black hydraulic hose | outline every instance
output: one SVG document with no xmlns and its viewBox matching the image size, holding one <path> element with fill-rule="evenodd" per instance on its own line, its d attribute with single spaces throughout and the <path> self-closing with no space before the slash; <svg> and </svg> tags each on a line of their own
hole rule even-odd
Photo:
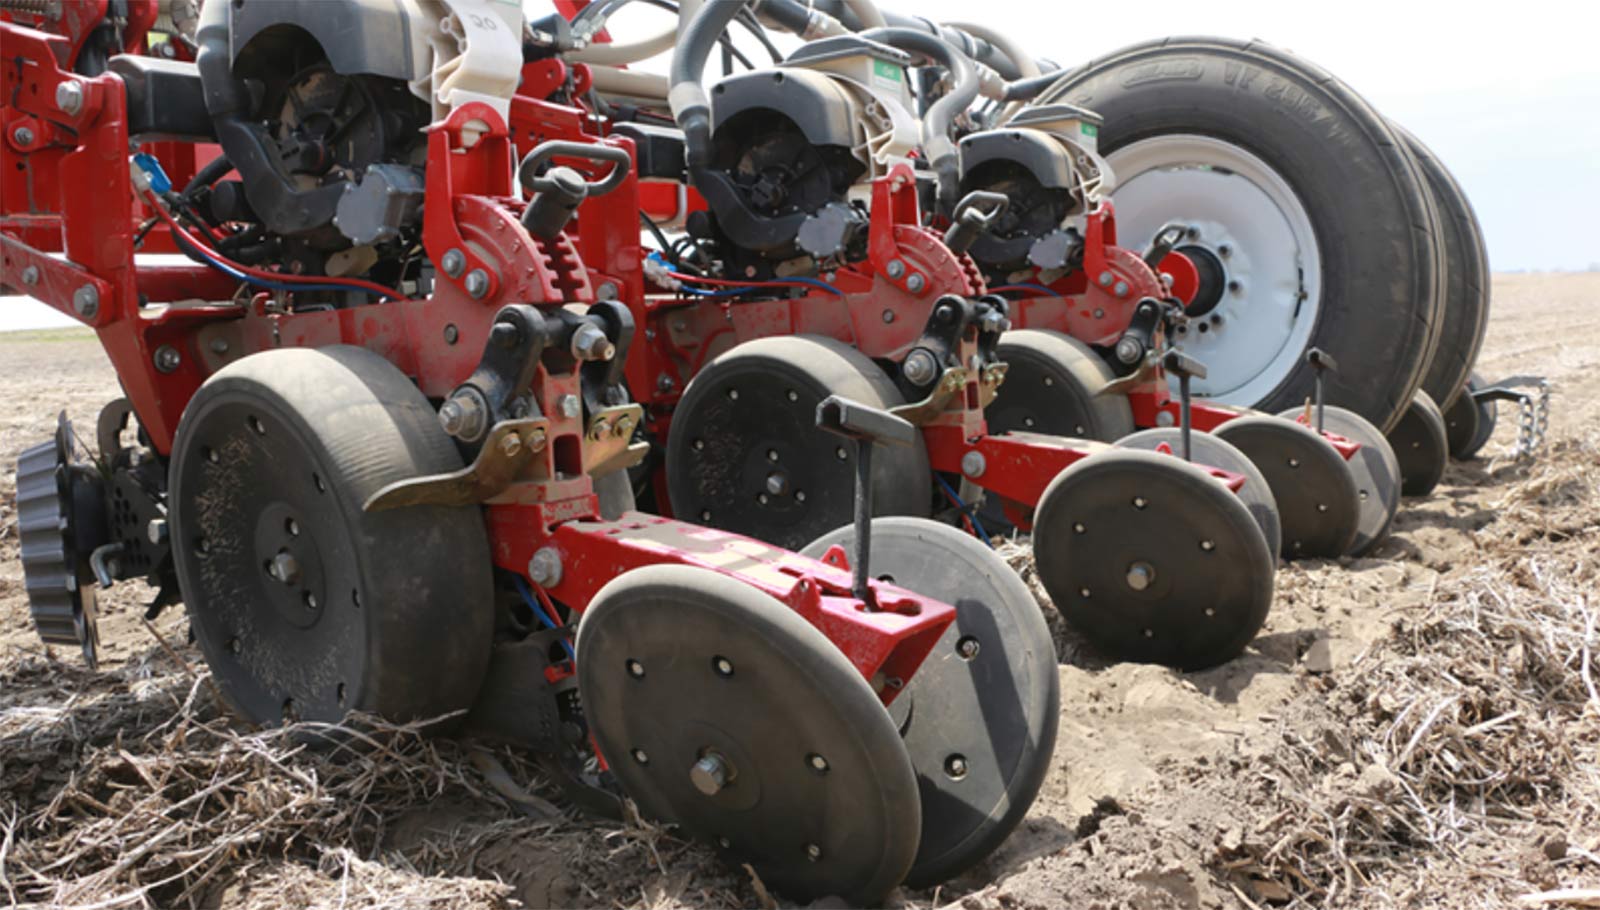
<svg viewBox="0 0 1600 910">
<path fill-rule="evenodd" d="M 1038 76 L 1007 82 L 1002 100 L 1007 102 L 1014 101 L 1032 101 L 1058 82 L 1065 74 L 1059 70 L 1045 72 Z"/>
<path fill-rule="evenodd" d="M 183 189 L 182 195 L 189 198 L 202 188 L 208 187 L 224 177 L 234 168 L 226 155 L 219 155 L 200 169 Z"/>
<path fill-rule="evenodd" d="M 685 134 L 686 160 L 690 168 L 706 166 L 711 160 L 711 117 L 708 97 L 702 82 L 703 71 L 712 49 L 744 7 L 744 0 L 710 0 L 699 9 L 680 34 L 669 72 L 669 102 L 676 121 Z"/>
<path fill-rule="evenodd" d="M 933 34 L 906 28 L 890 27 L 870 30 L 860 33 L 861 37 L 929 58 L 947 68 L 953 85 L 952 89 L 928 108 L 922 119 L 922 144 L 938 183 L 939 199 L 946 212 L 954 206 L 959 189 L 959 164 L 957 148 L 952 138 L 957 117 L 971 106 L 978 96 L 980 88 L 977 72 L 966 55 Z"/>
</svg>

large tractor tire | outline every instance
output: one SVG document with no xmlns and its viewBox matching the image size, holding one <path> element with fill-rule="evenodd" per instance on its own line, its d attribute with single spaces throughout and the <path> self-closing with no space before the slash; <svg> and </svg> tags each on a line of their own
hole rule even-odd
<svg viewBox="0 0 1600 910">
<path fill-rule="evenodd" d="M 1276 412 L 1302 403 L 1312 394 L 1313 376 L 1302 355 L 1312 345 L 1332 354 L 1341 369 L 1327 381 L 1327 401 L 1353 410 L 1387 431 L 1412 401 L 1437 344 L 1443 296 L 1441 230 L 1420 166 L 1384 119 L 1349 87 L 1307 61 L 1258 42 L 1211 38 L 1172 38 L 1131 46 L 1064 74 L 1036 103 L 1076 103 L 1105 117 L 1098 141 L 1118 180 L 1114 197 L 1122 244 L 1139 250 L 1166 225 L 1176 223 L 1189 227 L 1178 249 L 1220 276 L 1190 308 L 1204 314 L 1207 331 L 1182 335 L 1180 346 L 1207 364 L 1210 376 L 1195 383 L 1195 392 L 1216 401 Z"/>
</svg>

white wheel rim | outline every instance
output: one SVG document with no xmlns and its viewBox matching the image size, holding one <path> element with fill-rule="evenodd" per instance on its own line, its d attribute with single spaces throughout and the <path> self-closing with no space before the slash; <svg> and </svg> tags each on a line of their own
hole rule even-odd
<svg viewBox="0 0 1600 910">
<path fill-rule="evenodd" d="M 1192 381 L 1193 394 L 1228 404 L 1252 406 L 1266 399 L 1297 366 L 1310 339 L 1320 305 L 1320 256 L 1311 222 L 1303 204 L 1281 175 L 1254 154 L 1233 144 L 1203 135 L 1174 134 L 1137 141 L 1107 156 L 1118 183 L 1114 195 L 1120 244 L 1144 250 L 1162 227 L 1176 222 L 1192 229 L 1179 246 L 1196 245 L 1209 249 L 1225 267 L 1227 282 L 1216 307 L 1174 340 L 1176 346 L 1205 363 L 1208 377 Z"/>
</svg>

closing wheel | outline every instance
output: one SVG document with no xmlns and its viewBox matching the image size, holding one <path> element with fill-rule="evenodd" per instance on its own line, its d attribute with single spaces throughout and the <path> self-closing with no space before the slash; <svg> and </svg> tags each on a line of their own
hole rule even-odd
<svg viewBox="0 0 1600 910">
<path fill-rule="evenodd" d="M 609 582 L 588 606 L 579 625 L 576 660 L 582 703 L 591 731 L 622 787 L 648 817 L 679 825 L 689 834 L 715 845 L 731 860 L 750 863 L 765 883 L 798 900 L 838 894 L 855 906 L 870 906 L 903 880 L 917 851 L 921 814 L 915 775 L 895 724 L 868 684 L 831 642 L 787 607 L 755 589 L 706 568 L 660 565 L 633 570 Z"/>
<path fill-rule="evenodd" d="M 1209 434 L 1191 433 L 1191 455 L 1195 463 L 1225 470 L 1244 476 L 1245 482 L 1237 494 L 1257 523 L 1272 554 L 1277 555 L 1283 548 L 1282 525 L 1274 494 L 1265 476 L 1245 454 L 1225 439 Z M 1114 447 L 1119 448 L 1154 451 L 1165 444 L 1173 455 L 1182 456 L 1182 432 L 1176 428 L 1156 428 L 1135 433 L 1118 441 Z"/>
<path fill-rule="evenodd" d="M 1143 249 L 1167 223 L 1187 227 L 1180 250 L 1221 274 L 1194 306 L 1206 314 L 1175 341 L 1210 367 L 1208 377 L 1194 381 L 1195 392 L 1221 402 L 1277 411 L 1309 396 L 1314 378 L 1302 355 L 1313 345 L 1331 353 L 1343 369 L 1327 383 L 1329 400 L 1357 410 L 1383 427 L 1391 426 L 1408 403 L 1439 340 L 1437 326 L 1443 301 L 1437 214 L 1419 167 L 1380 115 L 1347 86 L 1313 64 L 1257 41 L 1185 37 L 1132 45 L 1066 73 L 1037 102 L 1070 101 L 1104 116 L 1097 143 L 1117 176 L 1115 193 L 1119 237 L 1125 246 Z"/>
<path fill-rule="evenodd" d="M 1042 330 L 1016 330 L 1003 333 L 997 348 L 998 360 L 1007 364 L 1006 378 L 985 413 L 990 432 L 996 434 L 1015 430 L 1112 442 L 1135 431 L 1130 402 L 1123 396 L 1100 396 L 1099 391 L 1115 378 L 1108 365 L 1081 341 L 1058 332 Z"/>
<path fill-rule="evenodd" d="M 361 348 L 278 349 L 237 360 L 210 377 L 187 406 L 175 442 L 171 469 L 172 551 L 193 631 L 223 694 L 239 713 L 259 724 L 289 719 L 335 722 L 354 710 L 396 719 L 434 717 L 471 706 L 487 666 L 493 630 L 492 564 L 480 510 L 474 507 L 416 506 L 370 513 L 361 508 L 370 495 L 393 481 L 460 469 L 461 459 L 420 390 L 386 360 Z"/>
<path fill-rule="evenodd" d="M 1343 408 L 1329 406 L 1325 408 L 1324 430 L 1362 444 L 1360 449 L 1347 463 L 1355 480 L 1359 505 L 1357 533 L 1346 553 L 1352 556 L 1364 555 L 1385 537 L 1398 511 L 1401 495 L 1399 462 L 1392 447 L 1377 427 L 1361 416 Z M 1280 416 L 1303 423 L 1305 419 L 1305 408 L 1295 408 L 1283 412 Z"/>
<path fill-rule="evenodd" d="M 1304 558 L 1335 558 L 1346 553 L 1356 537 L 1360 513 L 1360 500 L 1352 471 L 1338 450 L 1309 428 L 1272 415 L 1250 414 L 1223 422 L 1212 434 L 1233 444 L 1255 464 L 1272 490 L 1282 523 L 1282 556 L 1287 559 Z"/>
<path fill-rule="evenodd" d="M 904 403 L 892 382 L 866 355 L 836 340 L 813 336 L 766 337 L 746 342 L 717 357 L 694 378 L 674 412 L 667 445 L 667 482 L 673 513 L 682 518 L 796 549 L 853 518 L 855 449 L 846 442 L 816 428 L 816 405 L 835 394 L 877 409 L 890 409 Z M 926 452 L 919 439 L 913 446 L 879 446 L 873 458 L 873 515 L 925 515 L 930 511 L 932 482 Z"/>
<path fill-rule="evenodd" d="M 1026 585 L 994 551 L 950 526 L 916 518 L 886 518 L 873 521 L 869 569 L 876 578 L 888 576 L 904 588 L 953 604 L 958 615 L 892 707 L 896 716 L 905 718 L 903 739 L 917 775 L 922 807 L 921 846 L 906 882 L 916 887 L 929 887 L 963 872 L 992 852 L 1024 818 L 1048 771 L 1058 728 L 1059 690 L 1054 644 L 1039 607 Z M 853 553 L 854 527 L 844 527 L 820 538 L 802 552 L 818 559 L 835 543 Z"/>
<path fill-rule="evenodd" d="M 1057 476 L 1045 490 L 1035 515 L 1033 545 L 1040 578 L 1063 617 L 1109 657 L 1194 670 L 1217 665 L 1241 653 L 1263 624 L 1272 599 L 1274 560 L 1255 521 L 1238 496 L 1199 468 L 1167 455 L 1131 450 L 1113 450 L 1082 460 Z"/>
<path fill-rule="evenodd" d="M 1408 496 L 1424 496 L 1431 492 L 1442 477 L 1448 457 L 1447 429 L 1444 418 L 1434 400 L 1425 392 L 1419 391 L 1399 423 L 1386 436 L 1397 458 L 1400 470 L 1402 494 Z"/>
<path fill-rule="evenodd" d="M 1470 378 L 1467 386 L 1451 407 L 1444 412 L 1450 455 L 1459 460 L 1472 460 L 1492 436 L 1497 419 L 1496 403 L 1492 401 L 1477 402 L 1470 393 L 1485 387 L 1486 382 L 1475 372 Z"/>
</svg>

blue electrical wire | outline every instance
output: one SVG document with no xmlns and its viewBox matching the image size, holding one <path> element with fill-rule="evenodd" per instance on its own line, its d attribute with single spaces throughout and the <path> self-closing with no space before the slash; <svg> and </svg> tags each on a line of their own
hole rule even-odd
<svg viewBox="0 0 1600 910">
<path fill-rule="evenodd" d="M 965 504 L 956 492 L 942 476 L 935 475 L 938 482 L 947 496 L 955 503 L 959 511 L 969 519 L 972 527 L 982 541 L 992 549 L 994 545 L 990 537 L 981 524 L 974 510 Z"/>
<path fill-rule="evenodd" d="M 517 588 L 525 603 L 540 620 L 545 627 L 553 631 L 558 630 L 553 618 L 547 615 L 540 604 L 536 603 L 527 584 L 521 577 L 513 576 Z M 563 636 L 560 641 L 568 655 L 575 663 L 575 651 L 571 643 Z"/>
<path fill-rule="evenodd" d="M 715 290 L 687 286 L 687 282 L 693 280 L 692 276 L 685 279 L 679 279 L 679 291 L 693 296 L 712 297 L 725 297 L 742 295 L 766 287 L 780 287 L 801 284 L 816 287 L 839 296 L 844 296 L 844 292 L 828 283 L 820 280 L 802 277 L 785 278 L 778 282 L 753 282 L 744 286 Z M 652 251 L 647 258 L 670 268 L 672 264 L 666 260 L 660 251 Z"/>
</svg>

